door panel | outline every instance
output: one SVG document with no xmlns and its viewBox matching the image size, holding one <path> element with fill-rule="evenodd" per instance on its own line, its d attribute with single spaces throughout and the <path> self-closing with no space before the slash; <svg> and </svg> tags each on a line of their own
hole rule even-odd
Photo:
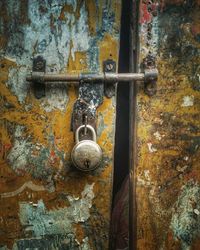
<svg viewBox="0 0 200 250">
<path fill-rule="evenodd" d="M 200 161 L 199 142 L 200 128 L 200 84 L 199 80 L 200 46 L 200 1 L 170 1 L 140 1 L 140 62 L 148 55 L 155 57 L 159 73 L 159 77 L 157 85 L 157 92 L 152 98 L 144 94 L 142 89 L 138 88 L 137 96 L 136 139 L 134 146 L 136 150 L 136 162 L 134 167 L 135 179 L 135 187 L 137 223 L 137 249 L 199 249 L 200 197 Z"/>
<path fill-rule="evenodd" d="M 70 154 L 74 144 L 74 135 L 70 128 L 73 105 L 78 97 L 78 88 L 73 85 L 63 86 L 48 85 L 46 89 L 46 96 L 37 100 L 34 95 L 32 85 L 26 81 L 26 76 L 32 69 L 33 59 L 40 54 L 46 61 L 46 72 L 59 73 L 101 72 L 104 60 L 111 59 L 117 62 L 118 58 L 121 1 L 74 1 L 70 0 L 30 1 L 0 0 L 0 69 L 1 117 L 0 124 L 1 144 L 0 193 L 1 199 L 0 203 L 1 225 L 0 241 L 1 249 L 108 249 L 113 163 L 113 156 L 115 121 L 115 97 L 109 99 L 105 97 L 102 104 L 97 111 L 97 134 L 98 142 L 103 150 L 103 163 L 99 169 L 87 174 L 79 172 L 71 165 Z"/>
</svg>

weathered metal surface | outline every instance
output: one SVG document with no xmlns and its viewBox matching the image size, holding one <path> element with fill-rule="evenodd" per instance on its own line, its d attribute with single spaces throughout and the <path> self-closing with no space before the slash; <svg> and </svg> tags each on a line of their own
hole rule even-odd
<svg viewBox="0 0 200 250">
<path fill-rule="evenodd" d="M 34 82 L 35 81 L 39 81 L 43 83 L 48 82 L 46 83 L 59 82 L 61 86 L 67 83 L 71 83 L 71 82 L 75 84 L 80 81 L 83 82 L 89 82 L 95 84 L 96 82 L 96 84 L 100 82 L 115 82 L 120 81 L 124 82 L 135 81 L 146 81 L 151 80 L 151 78 L 157 80 L 158 74 L 157 70 L 155 69 L 149 69 L 148 71 L 144 69 L 144 73 L 102 73 L 100 74 L 96 73 L 76 74 L 78 75 L 72 74 L 74 75 L 62 74 L 47 74 L 36 72 L 36 74 L 34 73 L 27 77 L 27 80 L 30 81 Z"/>
<path fill-rule="evenodd" d="M 32 59 L 39 55 L 46 59 L 46 72 L 61 73 L 102 72 L 102 62 L 109 58 L 117 62 L 118 56 L 120 13 L 121 1 L 96 1 L 52 0 L 48 1 L 0 0 L 0 77 L 1 109 L 0 132 L 1 138 L 0 199 L 0 249 L 108 249 L 112 175 L 112 166 L 115 111 L 115 98 L 109 99 L 105 98 L 102 104 L 97 110 L 97 134 L 98 142 L 103 150 L 103 163 L 97 171 L 88 174 L 78 173 L 70 164 L 70 153 L 74 144 L 73 133 L 70 129 L 73 106 L 77 97 L 77 90 L 75 86 L 46 86 L 46 97 L 39 99 L 35 98 L 31 84 L 26 83 L 26 76 L 32 69 Z"/>
<path fill-rule="evenodd" d="M 199 249 L 200 243 L 200 153 L 200 70 L 200 0 L 192 0 L 186 1 L 180 0 L 174 1 L 165 0 L 161 1 L 141 1 L 140 34 L 140 62 L 148 55 L 155 57 L 159 73 L 157 92 L 153 97 L 144 96 L 142 89 L 138 89 L 137 102 L 137 162 L 135 167 L 136 185 L 137 219 L 137 249 L 167 249 L 184 249 Z"/>
</svg>

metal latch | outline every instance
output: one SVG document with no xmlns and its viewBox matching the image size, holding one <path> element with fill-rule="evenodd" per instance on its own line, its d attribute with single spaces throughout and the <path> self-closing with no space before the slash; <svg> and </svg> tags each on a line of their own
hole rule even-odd
<svg viewBox="0 0 200 250">
<path fill-rule="evenodd" d="M 43 86 L 41 95 L 36 92 L 35 90 L 35 94 L 37 93 L 36 98 L 41 98 L 44 94 L 44 84 L 56 82 L 56 84 L 61 83 L 59 84 L 70 83 L 85 82 L 93 84 L 103 82 L 110 88 L 112 83 L 123 82 L 121 83 L 131 82 L 135 83 L 136 81 L 140 82 L 144 82 L 144 86 L 146 87 L 145 92 L 149 95 L 155 94 L 156 85 L 158 74 L 158 70 L 154 67 L 148 67 L 144 68 L 143 73 L 116 73 L 111 70 L 105 70 L 104 66 L 104 73 L 92 73 L 70 74 L 59 74 L 45 73 L 45 60 L 41 57 L 37 57 L 34 61 L 35 65 L 41 65 L 44 67 L 33 67 L 32 73 L 26 77 L 26 80 L 34 83 L 35 89 L 39 87 L 39 83 Z M 108 93 L 108 97 L 110 97 L 109 95 Z M 106 93 L 106 91 L 103 92 Z"/>
</svg>

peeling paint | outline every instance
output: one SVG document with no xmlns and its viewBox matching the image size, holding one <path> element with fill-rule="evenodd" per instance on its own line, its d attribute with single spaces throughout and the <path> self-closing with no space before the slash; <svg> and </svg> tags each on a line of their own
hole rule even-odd
<svg viewBox="0 0 200 250">
<path fill-rule="evenodd" d="M 182 187 L 180 196 L 179 196 L 177 201 L 175 205 L 175 211 L 172 217 L 171 222 L 171 227 L 173 231 L 174 235 L 175 238 L 180 240 L 182 244 L 182 249 L 185 250 L 191 249 L 190 247 L 192 242 L 194 238 L 198 236 L 200 232 L 200 217 L 198 212 L 196 213 L 194 212 L 200 210 L 200 188 L 199 184 L 194 182 L 195 181 L 191 181 Z"/>
<path fill-rule="evenodd" d="M 140 18 L 139 33 L 140 49 L 138 65 L 141 65 L 147 55 L 154 55 L 159 75 L 157 85 L 157 93 L 150 97 L 146 96 L 141 88 L 137 88 L 136 103 L 136 124 L 135 128 L 136 142 L 133 146 L 135 159 L 134 173 L 135 193 L 137 208 L 137 250 L 145 249 L 152 250 L 156 249 L 169 250 L 188 249 L 195 250 L 199 249 L 200 242 L 199 221 L 199 183 L 200 179 L 199 170 L 199 161 L 200 101 L 198 76 L 200 63 L 198 38 L 200 21 L 199 16 L 200 6 L 198 0 L 179 0 L 175 1 L 164 0 L 162 1 L 140 1 Z M 150 181 L 148 179 L 147 171 L 149 171 Z"/>
<path fill-rule="evenodd" d="M 31 147 L 32 145 L 28 139 L 22 139 L 21 135 L 24 129 L 24 127 L 17 126 L 15 134 L 15 141 L 13 146 L 11 150 L 8 155 L 8 160 L 9 160 L 11 164 L 13 169 L 17 172 L 19 172 L 25 169 L 26 168 L 31 151 Z"/>
<path fill-rule="evenodd" d="M 72 37 L 73 45 L 71 52 L 72 52 L 72 57 L 74 61 L 75 59 L 75 52 L 78 51 L 88 51 L 86 50 L 90 49 L 90 44 L 89 44 L 91 39 L 89 34 L 88 17 L 88 12 L 87 14 L 85 3 L 83 3 L 81 8 L 80 11 L 80 17 L 76 23 L 76 25 L 73 25 L 72 28 L 71 33 Z"/>
<path fill-rule="evenodd" d="M 91 250 L 89 243 L 89 241 L 88 237 L 85 237 L 83 240 L 83 242 L 79 248 L 81 250 Z"/>
<path fill-rule="evenodd" d="M 56 165 L 63 166 L 64 152 L 60 151 L 56 148 L 53 143 L 51 150 L 38 143 L 36 144 L 33 143 L 30 136 L 25 138 L 23 135 L 24 127 L 18 125 L 15 130 L 14 140 L 14 144 L 9 153 L 7 157 L 10 163 L 11 167 L 17 174 L 22 175 L 26 173 L 30 173 L 34 178 L 41 178 L 42 176 L 48 179 L 52 184 L 51 189 L 49 185 L 49 187 L 52 191 L 54 190 L 52 181 L 50 181 L 52 173 L 53 173 Z M 56 153 L 52 153 L 53 148 Z"/>
<path fill-rule="evenodd" d="M 61 86 L 60 82 L 53 87 L 50 83 L 46 84 L 46 96 L 39 100 L 34 97 L 32 85 L 25 80 L 26 76 L 32 69 L 32 59 L 40 54 L 46 61 L 46 71 L 50 73 L 59 73 L 102 72 L 102 65 L 104 60 L 111 59 L 118 62 L 121 1 L 105 1 L 47 0 L 41 1 L 10 0 L 0 2 L 0 64 L 1 72 L 0 77 L 1 107 L 0 133 L 2 140 L 0 144 L 1 166 L 1 196 L 5 202 L 0 204 L 0 237 L 1 245 L 9 249 L 23 250 L 28 249 L 108 249 L 111 196 L 115 115 L 116 99 L 98 98 L 99 88 L 95 86 L 87 88 L 89 101 L 92 112 L 97 112 L 97 124 L 101 124 L 98 133 L 98 143 L 103 147 L 104 155 L 104 160 L 101 167 L 95 172 L 86 175 L 74 170 L 70 160 L 70 153 L 74 144 L 74 135 L 70 128 L 73 106 L 78 96 L 77 85 Z M 27 225 L 21 223 L 22 217 L 21 209 L 24 211 L 24 216 L 34 222 Z M 68 216 L 66 225 L 64 215 Z M 46 220 L 47 216 L 51 224 Z M 51 226 L 52 219 L 54 224 Z"/>
<path fill-rule="evenodd" d="M 181 105 L 183 107 L 189 107 L 194 105 L 194 96 L 184 96 L 183 99 L 183 101 Z"/>
<path fill-rule="evenodd" d="M 150 153 L 153 153 L 157 151 L 157 149 L 151 144 L 153 143 L 147 143 L 148 148 Z"/>
<path fill-rule="evenodd" d="M 45 92 L 46 98 L 43 100 L 42 101 L 41 105 L 44 109 L 47 112 L 51 112 L 57 109 L 58 109 L 63 112 L 66 111 L 66 107 L 68 103 L 69 99 L 66 87 L 62 85 L 61 87 L 60 83 L 57 87 L 55 84 L 50 84 L 46 87 Z"/>
<path fill-rule="evenodd" d="M 70 206 L 63 208 L 48 211 L 43 201 L 44 200 L 39 200 L 36 207 L 30 204 L 25 202 L 20 202 L 19 207 L 20 205 L 20 221 L 26 232 L 30 231 L 33 237 L 39 237 L 45 235 L 60 234 L 64 234 L 69 233 L 74 231 L 72 225 L 74 223 L 85 222 L 90 216 L 89 208 L 90 210 L 94 196 L 93 189 L 94 183 L 90 185 L 87 184 L 81 194 L 81 198 L 68 195 L 67 194 L 67 198 L 70 204 Z"/>
<path fill-rule="evenodd" d="M 161 140 L 162 138 L 161 134 L 157 131 L 154 133 L 154 136 L 157 138 L 155 139 Z"/>
</svg>

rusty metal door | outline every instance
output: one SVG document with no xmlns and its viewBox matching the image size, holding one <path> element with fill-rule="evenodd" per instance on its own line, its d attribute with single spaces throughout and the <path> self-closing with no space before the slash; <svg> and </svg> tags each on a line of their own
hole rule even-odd
<svg viewBox="0 0 200 250">
<path fill-rule="evenodd" d="M 136 100 L 131 112 L 135 111 L 135 119 L 132 126 L 134 132 L 132 173 L 131 177 L 133 185 L 132 199 L 134 206 L 134 215 L 132 219 L 132 236 L 134 249 L 146 250 L 155 249 L 163 250 L 180 249 L 200 249 L 200 150 L 200 66 L 200 0 L 194 0 L 185 1 L 181 0 L 172 1 L 167 0 L 161 1 L 141 1 L 138 7 L 139 16 L 139 38 L 140 44 L 138 60 L 140 64 L 147 55 L 151 60 L 155 60 L 159 71 L 159 77 L 157 85 L 157 93 L 150 97 L 144 94 L 143 90 L 137 86 L 134 93 Z M 135 4 L 140 1 L 133 1 Z"/>
<path fill-rule="evenodd" d="M 115 97 L 110 98 L 104 97 L 102 103 L 97 109 L 97 134 L 98 142 L 103 150 L 103 164 L 97 170 L 86 174 L 78 171 L 71 165 L 70 154 L 74 144 L 74 135 L 71 129 L 71 121 L 74 103 L 78 97 L 78 87 L 73 85 L 47 85 L 45 92 L 45 96 L 39 99 L 35 97 L 32 84 L 26 81 L 26 76 L 32 71 L 33 59 L 38 56 L 42 56 L 46 61 L 46 71 L 50 73 L 62 73 L 103 72 L 103 61 L 110 59 L 118 63 L 118 50 L 119 44 L 121 0 L 108 1 L 50 0 L 41 1 L 15 0 L 0 0 L 0 80 L 1 108 L 0 133 L 1 137 L 0 152 L 1 157 L 0 180 L 0 249 L 43 249 L 108 249 L 112 182 L 115 121 Z"/>
</svg>

